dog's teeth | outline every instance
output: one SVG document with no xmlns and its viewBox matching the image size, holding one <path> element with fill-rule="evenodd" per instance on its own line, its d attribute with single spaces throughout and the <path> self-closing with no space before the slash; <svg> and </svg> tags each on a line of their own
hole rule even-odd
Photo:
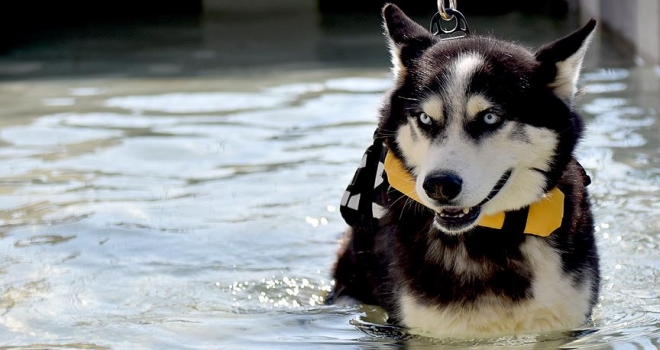
<svg viewBox="0 0 660 350">
<path fill-rule="evenodd" d="M 470 212 L 470 208 L 465 208 L 457 209 L 449 208 L 438 212 L 438 215 L 443 218 L 462 218 Z"/>
</svg>

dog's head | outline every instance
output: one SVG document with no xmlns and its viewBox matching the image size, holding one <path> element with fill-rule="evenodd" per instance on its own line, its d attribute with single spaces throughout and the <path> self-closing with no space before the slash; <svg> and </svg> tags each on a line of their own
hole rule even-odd
<svg viewBox="0 0 660 350">
<path fill-rule="evenodd" d="M 555 185 L 571 158 L 574 148 L 582 133 L 582 121 L 572 110 L 578 77 L 586 50 L 596 24 L 594 19 L 581 29 L 540 49 L 535 53 L 511 43 L 478 36 L 442 41 L 411 20 L 395 5 L 387 5 L 383 10 L 386 33 L 389 39 L 396 85 L 385 102 L 379 127 L 391 149 L 415 178 L 414 189 L 426 206 L 436 210 L 435 226 L 446 233 L 462 233 L 474 227 L 482 216 L 524 207 L 538 200 Z"/>
</svg>

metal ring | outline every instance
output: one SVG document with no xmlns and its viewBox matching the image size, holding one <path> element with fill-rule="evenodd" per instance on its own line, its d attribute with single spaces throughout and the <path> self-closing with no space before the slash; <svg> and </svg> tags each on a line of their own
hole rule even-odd
<svg viewBox="0 0 660 350">
<path fill-rule="evenodd" d="M 454 21 L 445 21 L 441 19 L 440 13 L 436 13 L 431 20 L 430 31 L 433 35 L 438 36 L 444 36 L 453 34 L 456 32 L 462 32 L 464 35 L 447 37 L 441 40 L 454 39 L 464 37 L 470 34 L 470 31 L 467 22 L 464 15 L 460 12 L 456 10 L 448 9 L 447 8 L 447 12 L 451 17 L 456 19 L 456 23 L 451 23 Z M 446 24 L 453 25 L 451 28 L 446 28 L 442 25 L 448 25 Z"/>
<path fill-rule="evenodd" d="M 445 0 L 438 0 L 437 2 L 438 8 L 438 12 L 443 20 L 448 21 L 453 20 L 454 16 L 448 13 L 447 10 L 448 9 L 452 10 L 456 10 L 457 6 L 457 0 L 448 0 L 449 4 L 449 8 L 445 6 Z"/>
</svg>

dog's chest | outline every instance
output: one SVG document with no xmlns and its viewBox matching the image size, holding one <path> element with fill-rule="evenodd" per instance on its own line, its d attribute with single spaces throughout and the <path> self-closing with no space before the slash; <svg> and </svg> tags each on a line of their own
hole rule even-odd
<svg viewBox="0 0 660 350">
<path fill-rule="evenodd" d="M 563 272 L 559 254 L 541 239 L 535 237 L 526 240 L 521 247 L 522 252 L 528 262 L 532 272 L 531 295 L 518 301 L 502 298 L 492 293 L 486 294 L 469 303 L 451 303 L 444 305 L 433 304 L 419 298 L 407 288 L 402 288 L 398 296 L 398 318 L 414 333 L 442 336 L 465 337 L 504 334 L 534 333 L 562 329 L 568 329 L 580 326 L 585 322 L 590 309 L 590 298 L 591 280 L 584 280 L 577 286 L 571 277 Z M 466 265 L 457 263 L 456 267 Z"/>
</svg>

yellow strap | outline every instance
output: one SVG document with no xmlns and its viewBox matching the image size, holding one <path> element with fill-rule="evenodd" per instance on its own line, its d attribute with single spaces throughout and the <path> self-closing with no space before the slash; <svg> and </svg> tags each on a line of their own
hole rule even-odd
<svg viewBox="0 0 660 350">
<path fill-rule="evenodd" d="M 484 215 L 481 219 L 478 224 L 480 226 L 496 229 L 500 229 L 503 227 L 505 218 L 505 213 L 503 212 L 502 212 L 490 215 Z"/>
<path fill-rule="evenodd" d="M 534 203 L 530 206 L 524 233 L 538 236 L 547 237 L 560 227 L 563 217 L 565 196 L 558 188 L 554 188 L 540 200 Z M 417 193 L 415 188 L 416 184 L 416 180 L 405 168 L 403 164 L 392 152 L 388 152 L 385 159 L 384 168 L 387 174 L 390 185 L 405 195 L 424 205 Z M 491 215 L 487 215 L 482 217 L 478 224 L 479 226 L 497 229 L 502 229 L 505 218 L 505 213 L 501 212 Z"/>
<path fill-rule="evenodd" d="M 398 191 L 420 203 L 420 204 L 424 204 L 418 196 L 415 188 L 416 184 L 416 180 L 405 168 L 403 164 L 392 152 L 388 152 L 385 159 L 384 165 L 384 169 L 387 175 L 388 180 L 391 186 L 398 190 Z"/>
<path fill-rule="evenodd" d="M 562 191 L 555 187 L 546 195 L 540 200 L 534 203 L 530 207 L 524 233 L 545 237 L 549 236 L 553 232 L 560 227 L 563 219 L 565 196 Z"/>
</svg>

